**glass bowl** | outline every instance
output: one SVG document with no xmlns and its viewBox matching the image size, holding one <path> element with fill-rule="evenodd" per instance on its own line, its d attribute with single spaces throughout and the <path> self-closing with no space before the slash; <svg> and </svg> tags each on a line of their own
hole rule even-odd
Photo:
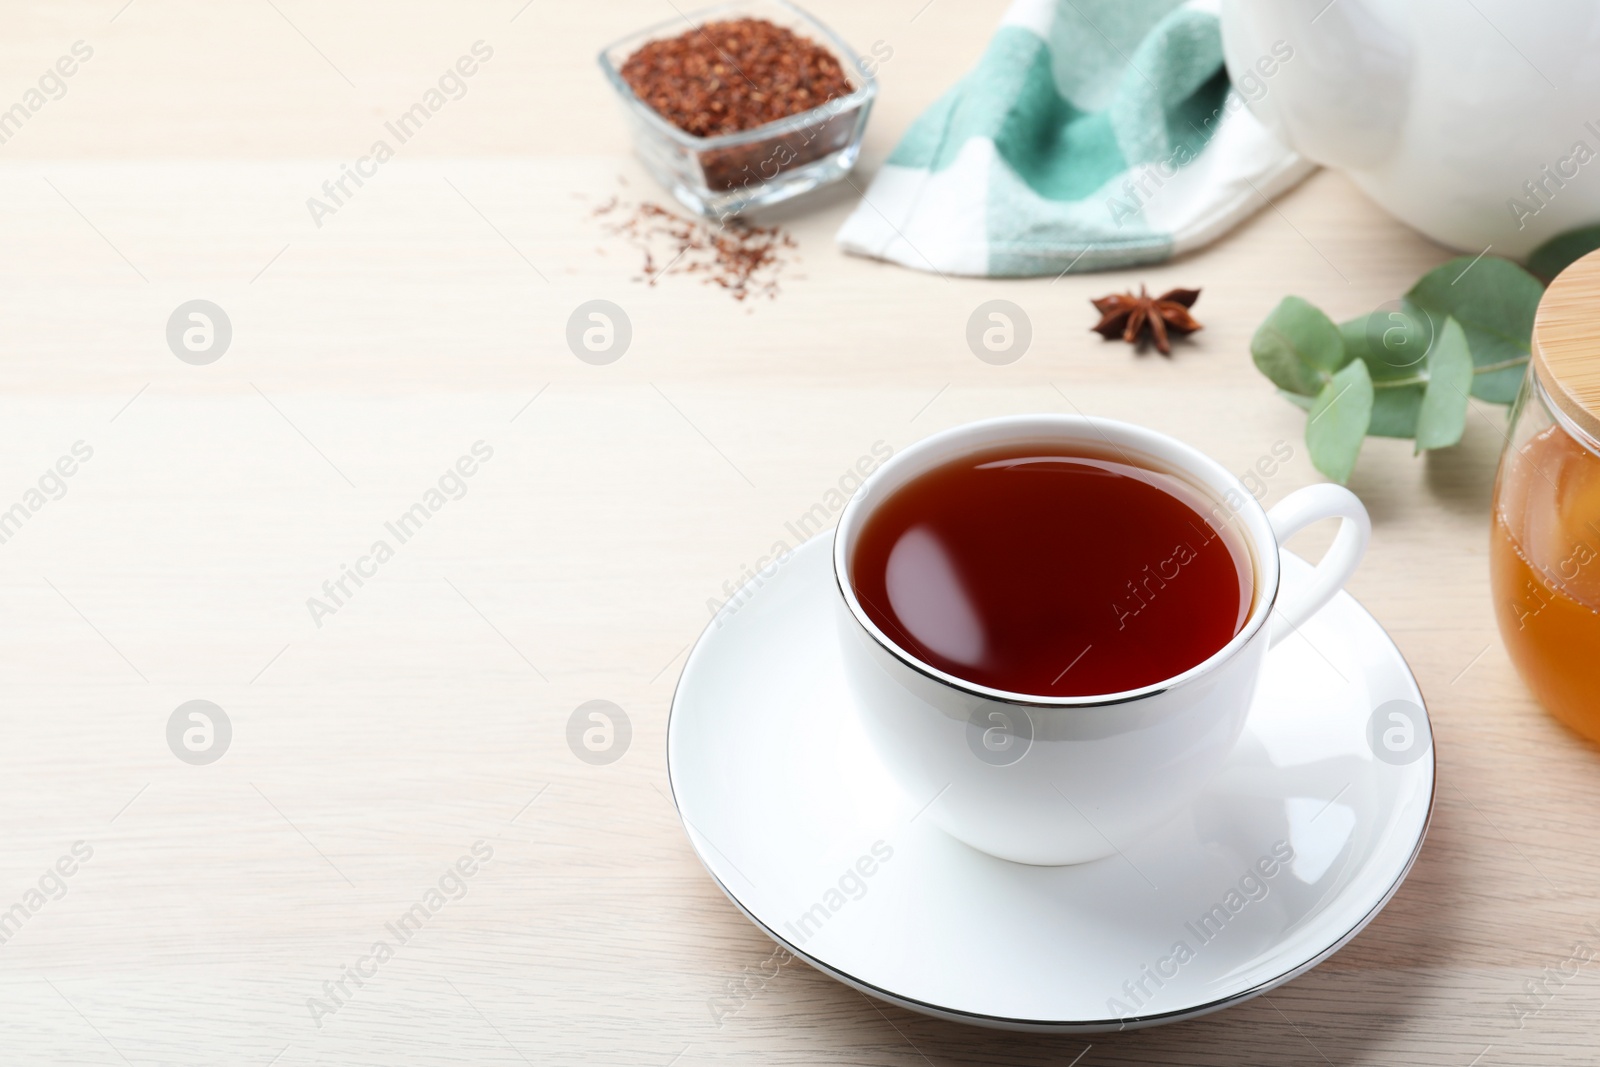
<svg viewBox="0 0 1600 1067">
<path fill-rule="evenodd" d="M 707 217 L 725 218 L 751 208 L 773 204 L 841 179 L 855 164 L 877 85 L 870 66 L 826 26 L 784 0 L 737 0 L 676 18 L 621 39 L 602 50 L 597 61 L 617 93 L 630 126 L 636 152 L 647 169 L 681 204 Z M 804 112 L 740 132 L 712 137 L 696 137 L 673 126 L 635 94 L 619 72 L 627 58 L 649 41 L 676 36 L 711 21 L 759 17 L 805 37 L 833 53 L 854 88 L 852 93 Z"/>
</svg>

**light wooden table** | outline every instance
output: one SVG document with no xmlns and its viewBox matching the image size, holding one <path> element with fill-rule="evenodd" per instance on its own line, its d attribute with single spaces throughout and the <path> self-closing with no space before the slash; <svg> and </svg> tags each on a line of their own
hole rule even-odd
<svg viewBox="0 0 1600 1067">
<path fill-rule="evenodd" d="M 959 1027 L 884 1007 L 800 965 L 788 966 L 719 1027 L 708 1005 L 772 952 L 698 866 L 665 795 L 664 728 L 673 681 L 715 598 L 877 440 L 901 447 L 941 427 L 1000 413 L 1080 409 L 1157 425 L 1242 470 L 1282 440 L 1296 449 L 1268 499 L 1317 479 L 1300 444 L 1304 420 L 1250 366 L 1248 336 L 1282 294 L 1298 292 L 1345 318 L 1386 301 L 1447 254 L 1382 215 L 1338 175 L 1320 173 L 1210 251 L 1156 270 L 1037 281 L 948 280 L 840 255 L 831 241 L 851 194 L 778 212 L 802 255 L 776 301 L 738 305 L 688 276 L 637 285 L 638 258 L 589 213 L 615 191 L 661 199 L 632 160 L 592 54 L 606 41 L 673 13 L 661 0 L 314 5 L 302 0 L 180 4 L 166 0 L 18 0 L 0 16 L 0 105 L 8 106 L 80 39 L 94 54 L 0 151 L 0 511 L 82 440 L 94 455 L 0 547 L 6 742 L 0 753 L 0 911 L 23 902 L 63 855 L 93 849 L 0 947 L 0 1061 L 8 1064 L 926 1064 L 1591 1064 L 1600 967 L 1566 965 L 1576 942 L 1599 943 L 1594 828 L 1600 758 L 1534 707 L 1502 653 L 1488 599 L 1485 520 L 1504 412 L 1481 407 L 1459 448 L 1414 460 L 1404 442 L 1369 442 L 1353 484 L 1377 520 L 1372 551 L 1352 590 L 1392 632 L 1420 677 L 1435 721 L 1441 785 L 1431 836 L 1406 886 L 1368 930 L 1320 968 L 1267 997 L 1193 1023 L 1092 1041 L 1026 1037 Z M 908 122 L 976 58 L 1003 3 L 812 3 L 848 40 L 893 46 L 863 159 L 869 174 Z M 314 226 L 304 202 L 479 39 L 494 53 L 454 100 L 337 214 Z M 1203 331 L 1168 360 L 1099 341 L 1087 297 L 1140 283 L 1201 286 Z M 494 451 L 452 499 L 318 627 L 306 605 L 480 440 Z M 308 1007 L 479 841 L 494 852 L 452 899 L 317 1026 Z M 972 308 L 998 295 L 1024 306 L 1035 328 L 1032 350 L 1005 368 L 976 361 L 962 337 Z M 635 331 L 625 358 L 602 368 L 575 360 L 562 339 L 569 312 L 593 297 L 624 306 Z M 180 363 L 165 344 L 167 316 L 196 297 L 226 309 L 232 347 L 208 367 Z M 194 698 L 225 708 L 234 734 L 221 761 L 190 767 L 167 748 L 168 716 Z M 608 767 L 581 763 L 565 741 L 569 715 L 594 698 L 626 709 L 632 745 Z M 1543 968 L 1577 969 L 1520 1027 L 1510 1006 Z"/>
</svg>

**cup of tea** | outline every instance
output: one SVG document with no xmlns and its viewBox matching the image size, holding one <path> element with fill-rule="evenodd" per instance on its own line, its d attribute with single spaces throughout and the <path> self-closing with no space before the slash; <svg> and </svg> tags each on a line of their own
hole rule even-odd
<svg viewBox="0 0 1600 1067">
<path fill-rule="evenodd" d="M 1082 416 L 1030 415 L 987 420 L 944 431 L 898 453 L 867 477 L 840 516 L 833 547 L 843 662 L 873 748 L 904 793 L 946 832 L 984 853 L 1032 865 L 1070 864 L 1111 856 L 1194 801 L 1239 740 L 1267 652 L 1328 602 L 1355 571 L 1370 537 L 1370 519 L 1355 494 L 1328 483 L 1300 489 L 1267 512 L 1236 477 L 1202 453 L 1167 435 L 1126 423 Z M 1331 517 L 1341 521 L 1334 541 L 1307 583 L 1290 594 L 1280 590 L 1279 543 L 1306 526 Z"/>
</svg>

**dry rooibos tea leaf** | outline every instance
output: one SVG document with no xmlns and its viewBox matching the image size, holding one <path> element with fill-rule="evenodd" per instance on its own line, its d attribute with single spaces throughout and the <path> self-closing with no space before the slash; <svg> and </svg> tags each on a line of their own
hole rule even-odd
<svg viewBox="0 0 1600 1067">
<path fill-rule="evenodd" d="M 627 203 L 615 196 L 592 211 L 609 233 L 627 239 L 643 256 L 642 274 L 636 279 L 654 287 L 664 274 L 698 275 L 705 283 L 722 288 L 741 303 L 752 296 L 776 297 L 779 291 L 778 275 L 793 256 L 794 239 L 780 228 L 750 226 L 735 218 L 717 226 L 697 218 L 686 217 L 653 203 Z"/>
<path fill-rule="evenodd" d="M 619 74 L 641 100 L 677 128 L 697 137 L 711 137 L 743 131 L 815 108 L 834 98 L 849 96 L 854 89 L 835 55 L 814 42 L 767 20 L 750 18 L 707 23 L 673 38 L 651 41 L 640 48 L 623 63 Z"/>
</svg>

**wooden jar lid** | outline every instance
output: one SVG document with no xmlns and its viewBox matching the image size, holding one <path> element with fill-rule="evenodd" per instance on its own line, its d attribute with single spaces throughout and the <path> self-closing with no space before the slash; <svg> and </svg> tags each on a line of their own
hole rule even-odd
<svg viewBox="0 0 1600 1067">
<path fill-rule="evenodd" d="M 1600 439 L 1600 251 L 1593 252 L 1570 265 L 1550 284 L 1538 307 L 1532 333 L 1532 364 L 1538 380 L 1561 413 L 1594 438 Z"/>
</svg>

